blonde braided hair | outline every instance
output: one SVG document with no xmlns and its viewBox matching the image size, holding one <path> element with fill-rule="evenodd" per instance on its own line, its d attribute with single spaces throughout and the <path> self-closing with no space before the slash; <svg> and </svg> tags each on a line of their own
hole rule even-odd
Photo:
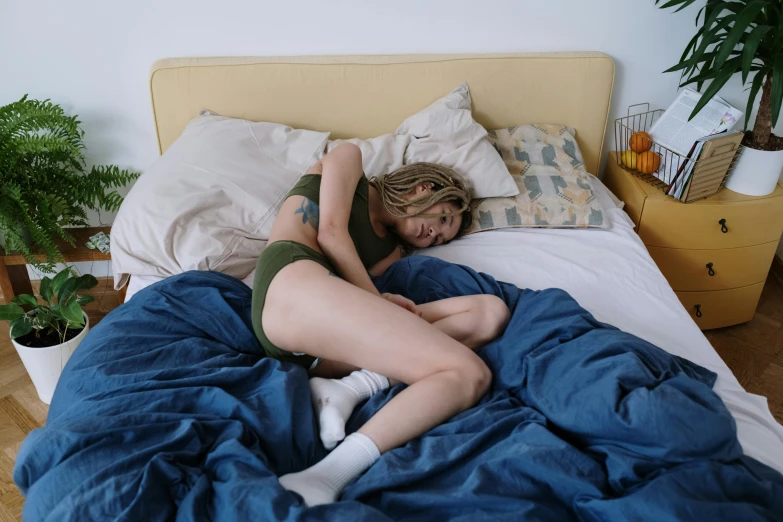
<svg viewBox="0 0 783 522">
<path fill-rule="evenodd" d="M 458 208 L 458 214 L 462 214 L 462 221 L 457 236 L 461 235 L 470 228 L 472 221 L 470 202 L 471 198 L 467 183 L 464 178 L 448 167 L 432 163 L 420 162 L 407 165 L 385 176 L 372 178 L 368 181 L 379 193 L 387 211 L 397 217 L 435 217 L 448 216 L 452 214 L 430 214 L 425 211 L 437 203 L 454 203 Z M 421 183 L 429 187 L 430 191 L 412 199 L 406 197 Z M 414 209 L 409 211 L 410 206 Z"/>
</svg>

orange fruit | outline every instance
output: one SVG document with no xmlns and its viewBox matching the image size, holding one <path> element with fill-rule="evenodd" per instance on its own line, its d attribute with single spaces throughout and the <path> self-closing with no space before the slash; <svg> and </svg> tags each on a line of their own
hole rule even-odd
<svg viewBox="0 0 783 522">
<path fill-rule="evenodd" d="M 641 153 L 647 151 L 651 148 L 653 143 L 651 137 L 648 133 L 644 132 L 634 132 L 631 136 L 629 140 L 629 146 L 631 150 L 637 153 Z"/>
<path fill-rule="evenodd" d="M 647 174 L 652 174 L 658 170 L 660 163 L 660 157 L 656 152 L 649 151 L 638 154 L 637 163 L 637 167 L 640 172 Z"/>
</svg>

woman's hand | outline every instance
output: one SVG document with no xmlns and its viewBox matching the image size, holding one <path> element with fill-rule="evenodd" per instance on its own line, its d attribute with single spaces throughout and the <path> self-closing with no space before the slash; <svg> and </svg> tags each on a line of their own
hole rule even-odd
<svg viewBox="0 0 783 522">
<path fill-rule="evenodd" d="M 386 293 L 382 293 L 381 297 L 399 306 L 420 317 L 422 316 L 422 312 L 418 311 L 418 310 L 414 302 L 400 295 L 396 294 Z"/>
</svg>

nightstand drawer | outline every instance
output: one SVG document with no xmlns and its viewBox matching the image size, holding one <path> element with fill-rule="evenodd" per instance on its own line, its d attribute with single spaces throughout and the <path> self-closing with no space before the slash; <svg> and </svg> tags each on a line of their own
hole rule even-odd
<svg viewBox="0 0 783 522">
<path fill-rule="evenodd" d="M 656 247 L 648 246 L 648 251 L 674 290 L 679 291 L 697 291 L 722 290 L 747 286 L 765 281 L 778 244 L 776 240 L 768 243 L 748 247 L 713 250 L 707 249 L 697 250 Z"/>
<path fill-rule="evenodd" d="M 783 205 L 778 197 L 731 204 L 704 204 L 694 203 L 688 204 L 674 203 L 662 199 L 646 198 L 638 233 L 646 245 L 675 248 L 702 249 L 718 249 L 742 247 L 761 244 L 779 240 L 783 226 Z M 720 223 L 724 219 L 725 229 Z"/>
<path fill-rule="evenodd" d="M 703 330 L 728 326 L 748 321 L 753 317 L 765 283 L 759 283 L 754 285 L 727 290 L 707 292 L 676 292 L 677 296 L 698 326 Z"/>
</svg>

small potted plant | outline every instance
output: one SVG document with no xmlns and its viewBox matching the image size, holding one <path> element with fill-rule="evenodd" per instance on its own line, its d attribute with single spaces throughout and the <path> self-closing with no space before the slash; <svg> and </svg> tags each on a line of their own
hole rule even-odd
<svg viewBox="0 0 783 522">
<path fill-rule="evenodd" d="M 74 276 L 68 267 L 52 278 L 44 277 L 40 285 L 41 298 L 47 304 L 40 304 L 34 296 L 26 294 L 15 296 L 9 304 L 0 306 L 0 320 L 10 321 L 10 338 L 35 386 L 40 400 L 49 405 L 63 367 L 73 352 L 89 330 L 89 319 L 81 308 L 95 299 L 89 295 L 78 295 L 78 291 L 90 289 L 97 285 L 97 280 L 91 275 Z M 29 308 L 26 312 L 23 306 Z"/>
<path fill-rule="evenodd" d="M 84 156 L 83 132 L 77 117 L 66 115 L 62 108 L 48 100 L 40 101 L 24 98 L 0 108 L 0 236 L 4 236 L 3 245 L 6 250 L 16 250 L 23 253 L 28 263 L 45 272 L 54 272 L 55 263 L 63 258 L 55 242 L 58 238 L 74 246 L 76 241 L 63 227 L 88 227 L 86 209 L 113 211 L 118 210 L 123 199 L 115 189 L 128 184 L 139 176 L 112 165 L 87 167 Z M 39 252 L 45 254 L 45 261 L 41 262 L 34 255 L 32 244 L 37 244 Z"/>
<path fill-rule="evenodd" d="M 773 192 L 783 169 L 783 137 L 772 135 L 772 129 L 779 119 L 783 97 L 783 5 L 780 0 L 707 0 L 705 5 L 697 12 L 696 23 L 702 20 L 702 25 L 687 45 L 678 64 L 664 72 L 680 71 L 683 80 L 679 87 L 695 83 L 698 91 L 706 81 L 710 82 L 689 118 L 694 117 L 715 94 L 736 74 L 741 74 L 742 84 L 746 83 L 751 77 L 747 107 L 745 111 L 745 126 L 746 130 L 757 95 L 762 93 L 753 131 L 747 131 L 743 143 L 745 147 L 725 186 L 733 191 L 749 195 L 761 196 Z M 677 12 L 692 4 L 697 0 L 667 0 L 660 8 L 678 7 Z M 655 0 L 657 5 L 663 0 Z"/>
</svg>

